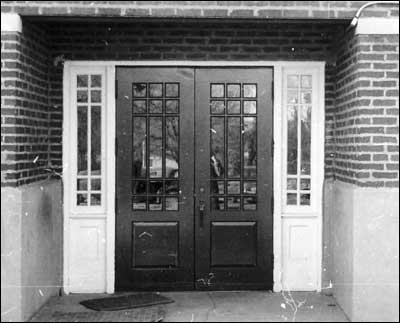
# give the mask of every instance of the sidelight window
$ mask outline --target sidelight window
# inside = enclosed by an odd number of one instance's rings
[[[286,126],[287,143],[286,166],[286,205],[291,206],[309,206],[311,202],[311,127],[312,117],[311,113],[312,109],[312,75],[304,74],[288,74],[286,81]]]
[[[103,202],[102,191],[103,186],[102,179],[102,106],[104,105],[103,92],[103,82],[102,75],[98,74],[77,74],[76,79],[77,129],[77,155],[76,192],[76,206],[101,206]]]

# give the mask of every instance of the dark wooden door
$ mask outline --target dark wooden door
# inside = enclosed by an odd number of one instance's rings
[[[193,69],[171,68],[121,68],[116,70],[117,88],[116,112],[118,149],[117,153],[116,188],[117,203],[116,224],[116,290],[164,289],[194,289],[194,238],[193,234],[194,218],[193,213],[194,157],[194,73]]]
[[[196,238],[196,289],[271,289],[273,279],[272,250],[272,172],[273,168],[272,147],[272,69],[228,69],[200,69],[196,71],[196,111],[195,116],[196,132],[195,136],[196,172],[195,178],[196,210],[195,232]]]
[[[272,284],[272,95],[272,69],[242,69],[134,68],[117,68],[117,164],[116,263],[116,289],[120,290],[241,289],[272,289]]]

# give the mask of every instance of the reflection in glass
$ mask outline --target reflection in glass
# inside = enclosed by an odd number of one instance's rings
[[[311,141],[311,106],[303,106],[301,110],[301,174],[306,175],[310,175]]]
[[[101,179],[99,178],[95,178],[97,179],[91,179],[91,190],[94,191],[100,191],[101,189]]]
[[[169,178],[177,178],[179,175],[179,122],[178,117],[165,117],[166,136],[165,151],[166,157],[165,155],[166,161],[165,159],[166,177]]]
[[[227,184],[227,193],[230,194],[240,194],[240,181],[228,181]]]
[[[211,84],[211,97],[215,98],[218,97],[224,97],[224,84]]]
[[[227,106],[228,114],[239,114],[240,112],[240,101],[236,100],[232,101],[227,101]]]
[[[163,182],[161,181],[150,181],[149,186],[149,194],[154,195],[162,195],[163,193]]]
[[[253,196],[255,197],[243,197],[243,209],[246,210],[256,210],[257,208],[257,197]]]
[[[162,100],[150,100],[149,105],[149,113],[162,113]]]
[[[166,100],[165,107],[166,113],[178,113],[179,109],[179,100]]]
[[[146,97],[147,91],[147,85],[144,83],[133,83],[133,97]]]
[[[288,96],[287,101],[289,104],[294,104],[298,103],[298,92],[293,90],[289,90],[288,92]]]
[[[92,106],[91,109],[91,175],[97,175],[101,174],[101,106]]]
[[[92,205],[101,205],[101,194],[91,194],[90,203]]]
[[[149,210],[162,210],[163,199],[164,198],[160,197],[149,196],[148,199]]]
[[[295,193],[288,193],[287,196],[287,205],[297,205],[297,194]]]
[[[91,93],[91,102],[93,103],[97,103],[101,102],[101,91],[99,90],[92,90]]]
[[[163,145],[162,138],[163,140],[162,129],[162,117],[149,117],[149,159],[150,163],[149,168],[150,174],[150,178],[159,178],[163,176],[163,165],[162,161],[163,155]]]
[[[88,180],[86,179],[77,179],[77,190],[80,191],[86,191],[88,188]]]
[[[224,148],[225,147],[224,140],[225,127],[224,126],[224,117],[211,117],[211,150],[210,155],[211,163],[211,177],[214,178],[222,177],[224,172],[224,165],[225,161],[224,156],[225,153]]]
[[[166,86],[166,97],[178,97],[179,95],[179,84],[177,83],[166,83],[165,88]]]
[[[298,140],[297,135],[298,137],[297,130],[297,108],[294,106],[288,106],[287,122],[287,126],[288,130],[287,137],[288,142],[287,145],[287,174],[297,174],[297,150]]]
[[[302,75],[301,78],[301,87],[304,88],[311,88],[312,86],[312,79],[311,75]]]
[[[80,206],[87,206],[88,204],[88,194],[77,194],[77,205]]]
[[[94,87],[101,87],[101,75],[91,75],[91,85],[92,89]]]
[[[146,210],[146,197],[144,196],[135,196],[133,199],[133,210]]]
[[[227,133],[228,137],[227,141],[227,160],[228,174],[228,178],[235,178],[240,177],[240,168],[241,164],[240,157],[240,142],[241,132],[240,121],[240,117],[228,117]]]
[[[133,100],[133,112],[136,113],[145,113],[146,111],[146,101],[144,100]]]
[[[303,205],[310,205],[310,194],[300,194],[300,204]]]
[[[300,189],[303,190],[310,190],[311,188],[311,184],[310,179],[301,179]]]
[[[257,170],[257,147],[256,128],[257,130],[256,123],[256,117],[244,117],[243,120],[244,124],[243,137],[243,153],[244,171],[243,178],[255,179]]]
[[[211,197],[210,202],[211,211],[212,210],[224,210],[225,208],[225,198],[223,197]]]
[[[301,103],[306,104],[310,104],[311,102],[311,92],[303,92],[302,90],[301,95]]]
[[[243,85],[243,96],[246,98],[253,98],[257,97],[257,85],[255,84],[247,84]]]
[[[215,114],[219,114],[224,113],[225,107],[225,105],[224,101],[211,101],[211,113]]]
[[[287,190],[297,190],[297,179],[290,178],[288,179],[287,180]]]
[[[146,194],[147,188],[146,190],[147,184],[147,182],[145,181],[134,181],[133,184],[133,194],[138,195],[142,195]]]
[[[243,193],[246,194],[256,194],[257,192],[257,188],[256,181],[250,181],[248,182],[244,182],[243,187]]]
[[[297,88],[299,84],[299,77],[296,75],[288,75],[287,82],[287,86],[290,88]]]
[[[177,211],[178,209],[179,204],[178,203],[179,200],[178,197],[166,197],[165,200],[166,210],[169,211]]]
[[[227,209],[240,209],[240,200],[241,200],[240,196],[233,196],[235,197],[230,196],[232,197],[227,197]]]
[[[147,156],[146,149],[146,117],[134,117],[133,120],[133,178],[145,178],[146,174],[146,160]]]
[[[88,150],[88,124],[87,126],[88,118],[88,112],[86,106],[78,106],[78,144],[78,162],[77,169],[79,175],[87,174],[87,170],[88,164],[87,166]]]
[[[236,97],[240,97],[240,84],[228,84],[227,87],[227,97],[231,97],[229,98]]]
[[[171,195],[175,195],[179,194],[179,181],[175,180],[169,180],[165,182],[165,194]]]
[[[257,105],[257,101],[245,101],[243,102],[244,114],[256,114]]]
[[[211,181],[210,188],[212,196],[213,195],[224,194],[224,181]]]
[[[84,90],[78,90],[77,93],[77,102],[80,103],[87,103],[88,101],[88,91]]]
[[[88,87],[88,75],[77,75],[77,87]]]
[[[150,97],[162,97],[163,93],[163,84],[161,83],[150,83],[149,86],[149,91]]]

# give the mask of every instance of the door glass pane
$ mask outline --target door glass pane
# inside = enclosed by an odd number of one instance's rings
[[[244,197],[243,200],[243,209],[246,210],[256,210],[257,208],[257,197],[255,196],[251,196],[253,197]]]
[[[228,181],[227,184],[227,193],[230,194],[240,194],[240,181]]]
[[[244,171],[243,178],[255,179],[257,171],[257,152],[256,119],[255,117],[243,117],[244,124],[243,137],[243,153],[244,167]]]
[[[221,100],[217,101],[211,101],[211,113],[216,114],[220,114],[224,113],[225,108],[225,104],[224,101],[220,101]]]
[[[101,87],[101,75],[91,75],[91,85],[92,89],[94,87]]]
[[[149,142],[149,164],[150,178],[161,178],[163,175],[163,137],[162,133],[163,129],[162,122],[162,117],[149,117],[149,135],[150,133]]]
[[[179,209],[179,196],[180,192],[179,185],[179,144],[180,126],[178,113],[179,107],[180,84],[172,82],[168,83],[155,82],[148,83],[142,82],[133,84],[133,95],[139,99],[133,99],[133,179],[132,194],[134,210],[161,211],[175,211]],[[134,114],[141,113],[140,117]]]
[[[88,75],[77,75],[77,87],[79,88],[83,88],[81,87],[85,88],[88,87]]]
[[[100,191],[101,189],[101,179],[99,178],[95,178],[97,179],[91,179],[91,190],[94,191]]]
[[[243,97],[248,98],[253,98],[257,97],[257,85],[255,84],[244,84],[243,87]]]
[[[216,117],[212,117],[211,120],[211,178],[218,178],[223,176],[224,172],[225,153],[224,134],[225,127],[224,126],[224,118]]]
[[[236,178],[240,177],[240,167],[241,163],[240,158],[241,160],[240,151],[241,153],[240,144],[241,132],[240,121],[240,117],[228,117],[228,125],[227,129],[228,135],[228,152],[227,156],[228,160],[228,178]]]
[[[134,117],[133,120],[133,178],[146,178],[146,167],[147,163],[146,162],[147,157],[146,148],[147,150],[146,143],[147,145],[146,136],[147,132],[146,121],[146,117]]]
[[[179,124],[178,117],[165,117],[166,125],[166,148],[165,152],[166,154],[165,158],[166,178],[178,178],[179,176],[179,133]]]
[[[224,84],[211,84],[211,97],[214,98],[224,97]]]
[[[240,114],[240,101],[238,100],[230,100],[226,102],[228,103],[227,104],[228,114]]]
[[[211,200],[211,210],[224,210],[225,208],[225,198],[223,197],[213,197],[212,195]]]
[[[243,105],[244,113],[247,114],[255,114],[257,110],[257,101],[243,101]]]
[[[241,87],[240,89],[240,84],[228,84],[227,87],[227,97],[231,98],[240,97]]]
[[[231,196],[227,198],[227,209],[234,209],[239,210],[240,208],[240,204],[241,200],[240,196]]]
[[[256,181],[245,181],[243,185],[243,193],[246,194],[256,194],[257,192],[257,188]]]

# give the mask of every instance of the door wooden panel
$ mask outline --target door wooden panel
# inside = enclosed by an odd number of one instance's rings
[[[193,121],[194,73],[193,69],[170,68],[122,68],[117,68],[117,138],[118,142],[117,165],[116,260],[116,289],[121,290],[160,289],[194,289],[194,238],[193,233],[194,217],[193,213],[194,143]]]
[[[195,116],[196,130],[195,138],[196,146],[196,173],[195,177],[196,209],[195,231],[196,241],[196,289],[272,289],[272,254],[272,183],[272,69],[220,68],[222,69],[200,69],[196,71],[196,112]]]
[[[116,287],[120,290],[207,289],[272,289],[272,210],[272,68],[253,69],[237,68],[230,69],[150,68],[135,68],[119,67],[117,71],[117,147]]]

